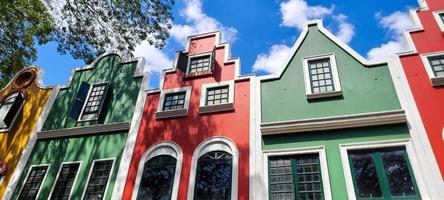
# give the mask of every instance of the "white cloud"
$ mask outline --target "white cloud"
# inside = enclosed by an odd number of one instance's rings
[[[172,59],[165,53],[151,45],[146,41],[143,41],[142,43],[137,46],[134,52],[134,56],[139,57],[144,57],[145,61],[145,71],[152,72],[161,72],[163,68],[164,69],[167,68],[171,68],[173,63]]]
[[[354,31],[354,27],[351,23],[347,22],[347,16],[343,14],[338,14],[340,15],[333,16],[333,20],[334,18],[338,23],[339,24],[338,27],[339,30],[336,32],[336,36],[341,40],[346,43],[349,43],[352,39],[355,33]]]
[[[186,40],[187,36],[195,34],[203,33],[213,31],[221,31],[223,39],[228,42],[232,42],[236,39],[237,31],[234,27],[227,27],[223,26],[220,22],[213,18],[205,14],[202,9],[202,4],[201,0],[185,0],[186,7],[180,12],[181,16],[185,19],[186,24],[173,24],[171,31],[171,36],[178,42],[183,44]]]
[[[281,70],[281,66],[288,56],[290,52],[291,48],[283,44],[276,44],[271,47],[268,53],[269,54],[259,54],[253,66],[253,71],[257,72],[258,71],[264,71],[270,73],[276,73],[280,71]]]
[[[282,15],[282,25],[289,27],[295,27],[302,30],[306,22],[315,19],[323,18],[324,16],[332,14],[334,6],[329,8],[321,6],[309,6],[305,0],[290,0],[280,4],[280,11]]]
[[[376,13],[376,18],[379,19],[379,24],[382,28],[387,29],[387,34],[389,34],[392,40],[370,50],[367,54],[367,58],[373,60],[384,60],[397,53],[407,50],[408,48],[402,35],[403,31],[414,27],[414,24],[408,12],[403,12],[397,11],[387,16],[384,16],[380,13]]]

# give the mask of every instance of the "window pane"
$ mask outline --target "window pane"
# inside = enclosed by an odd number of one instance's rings
[[[292,171],[291,160],[290,158],[276,158],[270,159],[269,166],[270,164],[269,171],[269,182],[270,200],[294,200],[295,196]]]
[[[179,109],[183,109],[184,107],[186,92],[180,92],[176,93],[169,93],[165,94],[165,98],[163,106],[163,111]]]
[[[444,55],[441,55],[437,56],[429,57],[429,62],[435,75],[436,76],[441,77],[439,76],[444,76]]]
[[[171,199],[171,193],[173,185],[174,178],[176,165],[176,159],[171,156],[161,155],[163,156],[158,156],[151,159],[145,164],[143,173],[138,194],[137,199],[142,200],[167,200]]]
[[[75,163],[71,164],[65,164],[63,165],[61,170],[60,170],[58,178],[55,184],[51,198],[53,200],[65,199],[69,199],[69,196],[74,183],[75,178],[80,164],[78,163]]]
[[[207,89],[207,99],[206,97],[207,103],[205,104],[210,105],[214,105],[218,104],[227,103],[228,102],[229,90],[229,86],[221,86],[223,87],[219,87],[211,88]]]
[[[357,192],[357,196],[362,198],[377,197],[382,197],[382,194],[380,184],[377,173],[375,163],[373,158],[373,154],[370,152],[352,151],[349,155],[349,159],[351,160],[352,168],[352,172],[354,176],[354,181],[356,186],[358,190]]]
[[[297,172],[298,190],[299,195],[301,199],[322,199],[322,187],[321,180],[320,175],[321,177],[319,166],[318,155],[314,154],[308,154],[306,155],[300,155],[295,158]]]
[[[330,59],[328,58],[324,58],[326,59],[312,60],[308,61],[308,66],[310,66],[309,75],[310,78],[311,76],[311,87],[312,93],[316,93],[329,92],[334,91],[334,84],[332,78]]]
[[[86,191],[84,198],[84,199],[89,200],[96,200],[103,199],[105,194],[104,194],[107,184],[112,165],[113,161],[111,160],[107,160],[105,161],[96,161],[94,164],[92,172],[87,186]]]
[[[208,71],[210,67],[210,55],[206,55],[208,56],[203,56],[191,58],[190,61],[190,67],[189,72],[192,73],[197,72]]]
[[[32,199],[36,199],[37,197],[38,190],[39,190],[44,178],[48,168],[48,166],[40,166],[38,167],[32,167],[27,179],[18,198],[19,200]]]
[[[82,115],[82,119],[90,119],[97,118],[99,113],[99,110],[101,105],[105,99],[107,84],[95,84],[97,85],[93,85],[88,98],[86,102],[86,106],[85,107]]]
[[[198,159],[196,178],[194,198],[196,200],[226,200],[230,199],[231,192],[232,166],[232,156],[228,153],[221,151],[214,151],[208,153],[204,155]]]
[[[405,150],[401,149],[396,149],[398,150],[393,150],[382,152],[382,156],[381,154],[385,172],[388,179],[388,183],[390,191],[393,196],[407,196],[416,195],[416,191],[409,170],[407,166],[405,154]]]

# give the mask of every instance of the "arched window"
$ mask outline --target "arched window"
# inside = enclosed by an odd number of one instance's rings
[[[188,192],[188,199],[201,200],[237,200],[238,172],[238,152],[236,147],[233,142],[226,138],[222,137],[214,137],[206,140],[199,145],[194,152],[191,166],[189,187]]]
[[[138,173],[133,191],[133,200],[173,200],[177,199],[178,190],[178,186],[180,178],[182,159],[182,153],[177,144],[170,142],[160,142],[149,148],[140,160]]]

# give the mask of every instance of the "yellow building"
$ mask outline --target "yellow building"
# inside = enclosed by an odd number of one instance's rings
[[[42,87],[39,83],[41,72],[37,67],[29,67],[20,71],[14,78],[0,93],[0,200],[9,184],[17,181],[18,177],[13,176],[14,170],[21,165],[24,165],[36,141],[36,132],[40,129],[46,114],[49,110],[57,92],[55,88],[49,87]]]

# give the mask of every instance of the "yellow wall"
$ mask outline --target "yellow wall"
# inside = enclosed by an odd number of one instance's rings
[[[0,160],[6,160],[8,167],[7,173],[0,185],[0,198],[2,197],[5,190],[19,161],[37,122],[43,110],[53,88],[41,88],[37,82],[39,76],[37,75],[33,82],[26,87],[22,88],[13,87],[14,84],[10,84],[2,91],[0,93],[0,100],[12,93],[18,89],[25,95],[25,102],[21,112],[15,121],[13,126],[8,132],[0,132]],[[39,73],[38,68],[25,68],[23,71],[27,70],[37,74]],[[17,76],[11,81],[13,83]]]

